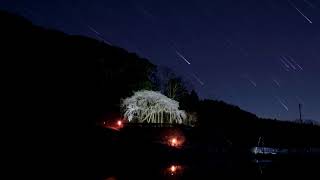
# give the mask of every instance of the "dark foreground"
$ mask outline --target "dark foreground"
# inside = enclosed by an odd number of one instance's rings
[[[242,149],[219,150],[219,148],[213,148],[206,145],[198,145],[184,149],[171,148],[163,144],[143,141],[135,141],[130,138],[128,138],[119,142],[119,137],[110,137],[108,143],[100,146],[96,163],[97,168],[94,179],[204,179],[227,178],[250,178],[261,179],[297,177],[297,176],[304,177],[304,179],[319,178],[320,176],[319,168],[320,158],[319,154],[312,154],[302,153],[291,155],[286,155],[267,157],[257,157],[250,153],[250,150]]]
[[[165,160],[150,152],[149,155],[127,159],[120,158],[115,161],[108,161],[112,163],[113,167],[107,166],[101,179],[111,178],[118,179],[132,179],[130,178],[139,179],[207,179],[205,178],[213,179],[218,177],[223,178],[255,178],[262,179],[266,178],[289,177],[302,176],[308,179],[313,178],[319,178],[319,159],[300,157],[281,158],[276,160],[263,160],[261,163],[251,159],[244,159],[235,155],[225,154],[216,154],[210,155],[204,159],[194,159],[190,162],[184,162],[188,160]],[[185,157],[189,159],[193,157]]]

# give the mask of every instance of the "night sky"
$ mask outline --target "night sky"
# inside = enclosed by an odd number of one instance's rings
[[[0,0],[0,9],[20,14],[38,25],[60,30],[70,34],[79,34],[92,37],[126,49],[148,59],[154,64],[168,66],[192,84],[201,97],[221,100],[239,106],[243,109],[254,113],[261,117],[278,118],[284,120],[294,120],[299,118],[298,107],[299,103],[303,104],[303,117],[307,119],[320,120],[320,0],[185,0],[181,1],[167,0],[143,0],[139,1],[129,0],[75,0],[71,1],[61,0],[50,1],[40,0]]]

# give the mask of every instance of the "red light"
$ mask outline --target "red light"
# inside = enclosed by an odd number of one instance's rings
[[[168,167],[166,169],[164,173],[165,173],[165,175],[175,176],[179,176],[183,174],[184,169],[183,166],[175,164],[173,164]]]
[[[172,165],[170,169],[171,172],[174,173],[176,172],[176,166]]]
[[[176,138],[172,138],[171,141],[172,146],[176,146],[177,144],[177,139]]]
[[[169,141],[170,146],[176,147],[180,145],[179,143],[181,143],[176,139],[178,138],[171,138]]]
[[[118,120],[120,121],[117,121],[117,125],[120,126],[122,126],[122,121]]]

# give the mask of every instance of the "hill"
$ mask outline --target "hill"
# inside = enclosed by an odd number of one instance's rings
[[[5,90],[10,94],[8,104],[12,105],[13,114],[20,114],[24,117],[32,117],[33,121],[38,120],[37,125],[49,127],[54,126],[59,129],[63,127],[73,127],[86,128],[94,126],[97,120],[110,112],[119,113],[119,107],[120,99],[129,96],[135,91],[141,89],[157,89],[158,83],[153,80],[154,71],[157,71],[157,67],[145,59],[118,47],[110,46],[100,41],[86,37],[70,35],[57,31],[36,26],[22,17],[5,12],[0,12],[0,19],[2,23],[2,27],[0,31],[2,49],[1,58],[4,65],[6,81]],[[317,127],[312,124],[301,125],[294,123],[260,119],[253,114],[242,110],[238,107],[220,101],[208,100],[199,100],[195,92],[183,90],[180,99],[182,107],[187,110],[196,112],[199,120],[199,127],[207,130],[206,132],[219,131],[231,139],[236,139],[240,142],[247,140],[252,144],[261,136],[267,136],[274,140],[280,137],[286,137],[295,141],[300,138],[313,139]],[[296,131],[304,131],[300,133]]]

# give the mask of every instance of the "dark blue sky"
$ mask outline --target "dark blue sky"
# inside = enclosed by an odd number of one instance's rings
[[[237,105],[262,117],[278,118],[285,120],[293,120],[298,118],[298,104],[302,102],[304,118],[320,120],[320,0],[185,0],[181,1],[167,0],[145,0],[141,1],[127,0],[75,0],[71,1],[63,0],[48,1],[40,0],[0,0],[0,9],[18,13],[33,21],[35,24],[60,30],[70,34],[79,34],[96,38],[101,38],[114,45],[122,47],[143,57],[150,59],[153,63],[170,67],[193,84],[201,97],[219,99]]]

